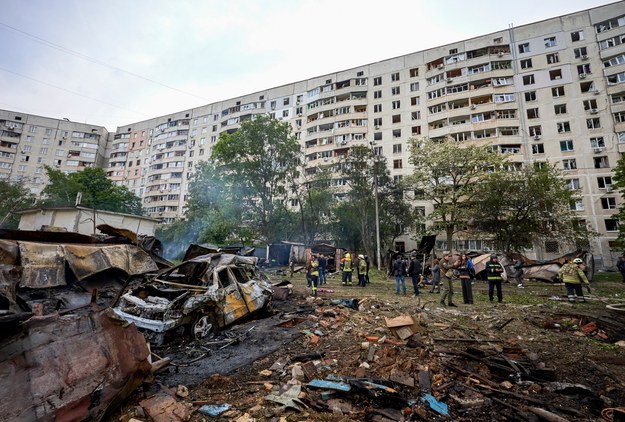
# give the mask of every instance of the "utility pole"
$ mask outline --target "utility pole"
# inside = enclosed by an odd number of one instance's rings
[[[380,236],[379,213],[378,186],[378,180],[376,168],[377,161],[376,156],[373,145],[375,145],[375,141],[370,141],[371,150],[373,155],[374,163],[373,167],[374,181],[374,195],[375,205],[376,239],[376,253],[377,267],[378,271],[381,271],[381,264],[380,241]]]

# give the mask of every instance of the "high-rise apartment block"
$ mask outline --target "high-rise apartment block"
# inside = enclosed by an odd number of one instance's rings
[[[305,154],[307,171],[312,173],[330,165],[354,144],[373,145],[377,152],[387,157],[391,173],[397,180],[411,173],[407,140],[414,137],[451,138],[459,142],[488,143],[503,153],[511,154],[510,166],[555,164],[563,170],[570,188],[579,193],[579,199],[572,206],[579,218],[600,235],[592,244],[594,254],[607,266],[612,266],[618,251],[611,251],[611,243],[617,236],[616,210],[622,200],[612,188],[613,169],[625,148],[625,1],[603,6],[454,43],[382,61],[119,127],[106,146],[106,165],[109,176],[141,197],[147,214],[169,222],[183,215],[189,180],[195,164],[207,159],[220,133],[235,131],[240,123],[259,114],[267,114],[291,124]],[[7,165],[11,177],[20,175],[13,166],[21,164],[24,154],[5,145],[46,147],[43,137],[27,141],[28,123],[13,120],[11,112],[2,112],[2,154],[0,166]],[[56,159],[63,170],[79,169],[74,154],[82,157],[83,151],[67,147],[58,152],[56,137],[46,159]],[[537,246],[537,256],[543,257],[564,252],[555,241]],[[483,249],[482,241],[466,239],[456,246],[461,249]],[[90,127],[86,130],[74,129],[82,134],[96,133],[106,139],[104,128]],[[25,166],[24,173],[36,177],[39,167],[36,163]],[[414,246],[407,236],[396,247],[409,249]],[[431,210],[431,204],[421,203],[425,214]],[[73,130],[58,128],[66,131],[73,146]],[[18,134],[8,126],[21,123]],[[35,161],[43,155],[34,153],[30,159]]]

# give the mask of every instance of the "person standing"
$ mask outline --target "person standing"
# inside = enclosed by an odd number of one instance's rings
[[[319,263],[315,254],[313,254],[311,258],[310,268],[310,272],[311,292],[312,296],[317,296],[317,290],[319,279]]]
[[[318,266],[319,276],[319,285],[327,284],[326,283],[326,274],[327,260],[323,254],[319,254],[318,258],[319,268]]]
[[[395,276],[396,284],[396,294],[400,294],[400,281],[403,291],[404,296],[407,293],[405,281],[406,269],[406,264],[401,255],[397,255],[397,257],[393,264],[393,272]]]
[[[617,264],[617,268],[619,271],[622,277],[622,281],[625,282],[625,256],[621,256]]]
[[[352,286],[352,279],[353,265],[350,253],[346,251],[345,257],[341,260],[342,280],[342,285]]]
[[[416,256],[417,255],[411,255],[410,262],[408,268],[408,274],[411,278],[413,286],[414,292],[414,297],[419,297],[419,287],[418,285],[420,280],[419,279],[421,272],[421,265]]]
[[[570,262],[564,264],[558,272],[564,282],[567,292],[568,302],[575,303],[577,295],[577,302],[586,302],[583,293],[582,286],[582,282],[589,286],[589,282],[581,266],[583,260],[579,258],[575,258]]]
[[[366,286],[366,275],[367,263],[366,263],[364,255],[360,254],[358,257],[357,267],[358,281],[358,285],[364,287]]]
[[[523,265],[522,261],[518,258],[517,258],[514,263],[513,267],[515,271],[515,275],[514,276],[517,283],[517,287],[520,288],[524,288],[523,279],[523,272],[522,265]]]
[[[369,275],[370,263],[368,255],[365,255],[364,257],[366,264],[366,272],[365,276],[366,282],[368,285],[370,282]]]
[[[463,298],[463,304],[473,304],[472,285],[472,280],[471,273],[472,269],[470,264],[470,260],[466,254],[462,254],[460,258],[457,262],[457,268],[459,272],[459,277],[460,279]]]
[[[445,252],[443,258],[443,259],[440,263],[441,281],[443,285],[443,292],[440,300],[440,304],[444,306],[446,305],[445,301],[447,300],[447,305],[451,307],[458,307],[453,302],[453,286],[452,282],[454,265],[451,260],[451,252]]]
[[[439,261],[438,259],[434,259],[432,263],[431,271],[432,275],[432,287],[429,293],[433,293],[435,288],[437,289],[436,293],[440,293],[440,283],[441,279],[440,274],[440,268]]]
[[[294,274],[296,257],[294,252],[292,252],[290,257],[289,262],[290,278],[292,278]]]
[[[489,300],[492,304],[494,301],[494,291],[496,287],[497,293],[498,303],[502,303],[503,299],[502,288],[502,274],[504,271],[503,267],[498,261],[497,254],[492,254],[489,261],[485,265],[485,269],[489,286],[488,295],[489,293]]]

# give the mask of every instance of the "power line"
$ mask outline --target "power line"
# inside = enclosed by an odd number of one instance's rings
[[[182,94],[194,97],[203,101],[210,102],[209,99],[190,93],[168,85],[149,78],[127,70],[89,56],[74,50],[65,47],[24,31],[2,22],[0,22],[0,28],[4,29],[8,31],[12,31],[33,41],[65,53],[82,59],[101,66],[121,72],[146,81],[166,88]]]
[[[121,106],[102,100],[79,93],[56,85],[43,81],[21,74],[10,70],[0,66],[0,70],[41,84],[47,86],[57,89],[88,99],[108,105],[117,108],[133,112],[141,115],[146,117],[150,117],[147,114]]]

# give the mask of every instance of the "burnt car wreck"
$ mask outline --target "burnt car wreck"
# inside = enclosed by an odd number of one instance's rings
[[[191,334],[197,339],[203,339],[210,336],[217,330],[268,308],[271,303],[273,289],[271,284],[265,276],[258,271],[257,258],[221,253],[214,253],[196,257],[186,261],[179,265],[160,272],[155,277],[122,295],[113,309],[119,316],[143,329],[150,340],[157,345],[162,344],[167,334],[183,331]]]

